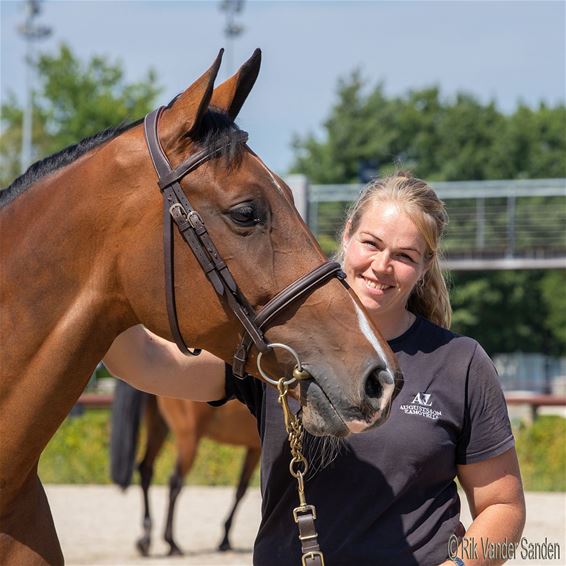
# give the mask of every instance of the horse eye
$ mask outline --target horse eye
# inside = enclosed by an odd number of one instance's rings
[[[260,219],[257,216],[256,210],[254,204],[245,204],[231,210],[230,213],[231,219],[236,223],[242,226],[252,226],[259,223]]]

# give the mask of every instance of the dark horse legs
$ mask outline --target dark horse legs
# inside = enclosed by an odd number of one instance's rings
[[[147,438],[147,445],[144,457],[138,466],[143,494],[144,507],[143,526],[143,535],[136,543],[137,550],[144,556],[148,556],[151,542],[151,534],[152,524],[150,511],[149,494],[149,490],[153,475],[154,463],[160,451],[168,433],[168,428],[158,409],[155,397],[152,396],[147,399],[146,410]]]
[[[233,506],[224,524],[225,534],[218,548],[221,551],[227,551],[231,549],[231,545],[229,541],[229,535],[233,519],[237,508],[247,489],[249,482],[259,460],[260,456],[260,449],[248,448],[245,457],[242,468]]]
[[[169,555],[183,555],[182,551],[175,541],[173,534],[173,524],[176,502],[182,489],[185,476],[191,470],[196,454],[198,445],[212,411],[197,414],[193,408],[193,417],[188,419],[183,411],[178,414],[176,419],[171,419],[170,425],[174,430],[178,454],[174,472],[169,479],[169,502],[163,539],[170,545]],[[148,556],[151,543],[152,522],[150,513],[149,490],[153,476],[154,464],[168,433],[169,427],[164,419],[155,397],[149,396],[146,403],[145,419],[147,435],[147,445],[145,455],[138,466],[143,492],[144,509],[142,537],[135,543],[138,550],[143,556]],[[236,510],[247,489],[251,477],[258,462],[260,454],[259,447],[247,448],[233,506],[225,522],[225,533],[218,550],[230,550],[229,533]]]
[[[169,556],[179,556],[184,554],[175,542],[173,536],[173,524],[175,504],[183,486],[184,474],[178,461],[174,471],[169,480],[169,502],[166,525],[164,535],[164,540],[170,545]]]
[[[248,449],[245,456],[236,493],[233,506],[224,524],[225,530],[224,536],[218,548],[221,551],[226,551],[231,549],[229,537],[232,521],[238,506],[247,489],[251,477],[259,460],[260,452],[258,449]],[[178,461],[174,472],[170,478],[169,483],[169,505],[165,530],[164,539],[170,546],[169,556],[182,555],[182,551],[175,542],[173,536],[173,525],[175,505],[180,492],[183,486],[183,481],[186,474],[192,465],[192,459],[187,469],[183,469],[181,462]],[[197,451],[194,449],[193,454]]]

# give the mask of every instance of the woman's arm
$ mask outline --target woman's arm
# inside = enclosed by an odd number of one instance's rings
[[[161,338],[147,330],[141,324],[130,328],[118,336],[102,360],[110,372],[138,389],[158,395],[204,401],[219,400],[225,396],[225,365],[223,361],[204,350],[199,356],[184,356],[174,344]]]
[[[497,549],[496,543],[511,544],[519,542],[525,523],[525,502],[516,451],[512,448],[500,455],[478,463],[458,466],[458,477],[467,497],[473,519],[458,550],[457,556],[468,566],[494,566],[502,564],[506,561],[501,551],[502,545]],[[448,561],[443,564],[454,566],[452,561]]]

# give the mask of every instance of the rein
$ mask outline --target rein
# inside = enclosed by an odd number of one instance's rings
[[[188,348],[180,331],[177,314],[174,287],[173,220],[184,240],[189,246],[217,294],[225,300],[242,325],[244,331],[239,345],[233,357],[233,375],[244,380],[246,363],[252,344],[258,349],[257,367],[264,380],[277,386],[292,455],[289,470],[298,483],[299,506],[293,510],[293,517],[298,526],[302,552],[302,566],[324,566],[324,559],[318,543],[314,522],[316,515],[315,507],[306,503],[304,491],[304,476],[309,465],[302,452],[303,427],[299,417],[293,414],[287,402],[288,387],[292,382],[312,378],[309,372],[303,368],[296,352],[285,344],[267,342],[263,330],[278,313],[320,285],[335,277],[348,289],[340,263],[327,261],[296,280],[277,294],[257,313],[253,309],[236,283],[227,265],[222,258],[212,240],[201,217],[191,205],[180,184],[180,180],[204,163],[216,156],[233,142],[225,141],[210,149],[200,151],[189,157],[173,170],[159,142],[157,127],[163,106],[146,115],[144,122],[144,131],[148,150],[158,177],[158,185],[163,196],[163,232],[166,302],[171,333],[180,351],[187,355],[198,355],[202,350]],[[276,380],[269,377],[261,367],[261,355],[275,348],[281,348],[291,353],[297,362],[292,378]],[[245,143],[248,138],[247,132],[239,131],[234,141]]]

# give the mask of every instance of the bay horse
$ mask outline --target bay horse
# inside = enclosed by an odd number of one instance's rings
[[[231,401],[220,407],[215,408],[206,403],[152,395],[138,390],[119,380],[115,388],[112,412],[111,461],[112,480],[124,489],[130,486],[137,444],[139,423],[142,412],[145,429],[145,448],[141,459],[137,466],[143,495],[143,534],[136,542],[136,547],[142,556],[149,556],[153,523],[151,516],[149,493],[154,471],[154,464],[163,446],[169,431],[173,433],[177,450],[176,464],[169,480],[169,499],[163,538],[170,548],[169,555],[183,555],[182,551],[175,541],[173,525],[176,503],[182,489],[185,476],[189,473],[193,465],[201,438],[208,438],[217,442],[245,447],[246,451],[232,507],[224,523],[224,533],[218,549],[223,552],[231,549],[230,532],[234,516],[260,458],[260,444],[256,420],[245,406],[237,401]]]
[[[258,76],[261,56],[259,50],[228,80],[214,88],[222,51],[208,70],[167,106],[150,113],[144,121],[100,133],[35,164],[0,195],[0,344],[0,554],[4,565],[61,565],[64,561],[48,501],[37,474],[38,457],[82,392],[94,369],[119,333],[139,323],[163,338],[179,342],[180,337],[259,378],[256,358],[265,352],[263,370],[273,376],[291,377],[296,370],[304,380],[290,391],[301,401],[304,427],[313,434],[342,436],[372,427],[388,416],[398,368],[392,353],[337,270],[326,258],[294,207],[290,190],[247,145],[244,133],[233,123]],[[293,352],[271,346],[267,342],[282,343]]]

